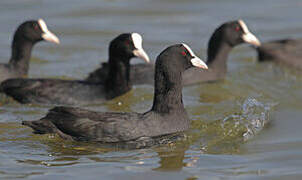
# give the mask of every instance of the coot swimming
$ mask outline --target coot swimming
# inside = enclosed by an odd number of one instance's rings
[[[264,43],[260,46],[257,49],[258,54],[258,58],[260,62],[267,61],[273,61],[279,63],[296,68],[297,69],[302,69],[302,39],[284,39],[280,40],[271,41]]]
[[[49,133],[57,133],[63,138],[71,140],[86,141],[108,143],[121,143],[135,141],[155,139],[159,137],[176,133],[180,133],[186,130],[190,127],[190,122],[182,101],[182,75],[185,70],[195,66],[195,67],[207,69],[207,65],[193,53],[191,49],[185,44],[179,44],[168,47],[157,57],[155,70],[155,85],[153,106],[149,111],[144,113],[104,112],[96,112],[74,107],[56,107],[50,110],[44,118],[36,121],[24,121],[21,123],[34,129],[34,133],[42,134]]]
[[[12,49],[11,53],[11,57],[8,64],[0,64],[0,83],[7,79],[11,78],[15,78],[24,77],[28,74],[29,66],[29,62],[33,46],[38,42],[44,40],[55,43],[59,44],[60,42],[56,35],[49,31],[47,27],[45,22],[41,19],[37,21],[33,20],[22,23],[17,29],[14,35],[11,49]]]
[[[140,34],[136,33],[126,33],[118,36],[113,40],[111,42],[109,46],[109,75],[104,83],[92,83],[87,81],[75,80],[45,79],[10,79],[3,82],[0,87],[0,91],[4,92],[9,96],[22,103],[54,104],[77,105],[97,103],[101,103],[105,101],[121,95],[131,90],[132,86],[129,80],[130,66],[130,60],[134,57],[139,57],[149,63],[149,58],[142,46],[142,38]]]
[[[248,43],[258,47],[260,44],[259,40],[250,32],[243,20],[238,20],[236,21],[230,21],[223,24],[216,29],[209,40],[207,53],[208,55],[207,65],[209,66],[209,70],[205,71],[201,71],[197,68],[192,68],[185,72],[183,76],[183,85],[190,85],[210,81],[214,81],[222,79],[225,77],[227,70],[227,61],[228,55],[234,46],[244,43]],[[137,64],[135,65],[131,65],[130,80],[133,84],[154,84],[154,64]],[[108,75],[108,65],[104,62],[100,68],[91,73],[86,80],[92,82],[103,82]]]

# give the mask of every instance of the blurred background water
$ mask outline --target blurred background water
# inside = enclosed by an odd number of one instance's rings
[[[15,179],[19,178],[36,179],[146,179],[189,179],[301,179],[302,156],[301,105],[302,93],[301,74],[291,69],[268,63],[259,65],[256,60],[256,53],[251,47],[243,45],[235,48],[229,56],[227,77],[224,81],[193,86],[184,88],[184,103],[193,121],[191,130],[186,133],[186,140],[159,147],[135,150],[124,150],[116,148],[105,148],[98,144],[67,142],[55,136],[43,136],[33,135],[30,129],[19,124],[23,120],[34,120],[43,116],[51,106],[20,105],[2,97],[0,109],[0,178]],[[248,25],[251,31],[258,36],[261,41],[290,37],[294,38],[302,37],[301,9],[302,1],[298,0],[240,0],[230,0],[226,1],[214,0],[92,0],[87,1],[77,0],[0,0],[0,62],[7,62],[10,56],[10,49],[13,33],[19,24],[29,19],[43,18],[51,31],[57,34],[62,42],[59,46],[48,43],[40,43],[35,46],[30,67],[29,77],[46,77],[76,79],[83,79],[102,62],[107,61],[107,48],[111,39],[123,32],[140,32],[143,36],[145,49],[153,60],[166,46],[185,41],[201,58],[206,59],[207,42],[215,28],[226,21],[242,18]],[[153,90],[152,86],[135,86],[133,90],[125,95],[103,104],[95,106],[86,106],[85,108],[101,111],[134,111],[143,112],[149,109],[152,102]],[[134,60],[134,64],[140,61]]]

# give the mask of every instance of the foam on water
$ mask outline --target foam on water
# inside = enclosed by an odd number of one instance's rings
[[[271,121],[271,115],[274,111],[274,107],[278,104],[273,102],[268,102],[260,97],[247,97],[242,100],[237,101],[234,106],[228,107],[228,112],[218,113],[221,118],[216,119],[216,120],[198,119],[193,120],[192,130],[189,134],[191,137],[191,141],[195,141],[194,146],[196,149],[200,149],[203,153],[212,154],[227,154],[240,153],[242,149],[240,148],[243,143],[253,138],[267,127]]]
[[[241,126],[245,127],[246,131],[242,135],[244,141],[246,141],[250,139],[260,132],[270,121],[270,115],[272,111],[272,107],[273,107],[277,104],[275,103],[266,103],[256,100],[258,99],[252,98],[246,98],[241,106],[241,111],[239,114],[235,114],[225,117],[222,123],[222,127],[226,122],[231,121],[234,123],[234,127]]]

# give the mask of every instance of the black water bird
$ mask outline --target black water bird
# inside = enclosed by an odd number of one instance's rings
[[[283,39],[281,40],[270,41],[268,42],[262,43],[262,45],[257,48],[258,55],[258,59],[260,62],[267,61],[271,61],[289,66],[298,69],[302,69],[302,39]]]
[[[220,80],[224,78],[227,72],[227,62],[228,56],[233,47],[243,43],[247,43],[251,44],[255,46],[259,46],[260,42],[249,30],[246,24],[241,20],[237,20],[224,23],[215,30],[210,39],[208,45],[208,50],[207,52],[208,56],[207,65],[209,66],[209,70],[205,71],[201,71],[196,68],[192,68],[184,73],[183,78],[183,85],[190,85],[209,81],[213,81]],[[130,81],[134,84],[154,84],[154,64],[136,64],[131,66]],[[90,74],[86,80],[92,82],[103,82],[108,75],[108,67],[107,63],[103,63],[101,68],[99,68]]]
[[[12,78],[26,77],[28,73],[29,67],[29,63],[33,46],[38,42],[44,40],[52,42],[59,44],[60,42],[56,35],[49,31],[47,27],[45,22],[41,19],[37,21],[33,20],[24,22],[19,26],[15,32],[12,43],[11,49],[11,58],[7,64],[0,64],[0,83],[7,79]]]
[[[130,65],[130,59],[137,57],[141,58],[147,62],[149,62],[149,58],[142,46],[142,38],[140,34],[136,33],[126,33],[118,36],[113,40],[111,42],[109,46],[109,75],[103,83],[92,83],[87,81],[75,80],[45,79],[10,79],[3,82],[0,87],[0,91],[4,92],[9,96],[22,103],[54,104],[75,105],[101,103],[105,101],[121,95],[131,90],[132,86],[131,82],[129,81]]]
[[[157,57],[155,68],[155,82],[153,106],[148,112],[142,113],[138,113],[132,112],[128,113],[120,112],[96,112],[74,107],[56,107],[50,110],[44,118],[36,121],[24,121],[21,123],[34,129],[34,133],[42,134],[49,133],[57,133],[63,138],[71,140],[86,141],[106,143],[121,143],[152,139],[185,131],[190,127],[190,120],[184,107],[182,99],[182,75],[185,70],[194,67],[207,69],[206,64],[194,54],[190,48],[185,44],[179,44],[168,47]]]

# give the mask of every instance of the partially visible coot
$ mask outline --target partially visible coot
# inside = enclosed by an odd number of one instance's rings
[[[182,75],[185,70],[194,66],[200,68],[207,69],[206,64],[194,54],[190,48],[184,44],[177,44],[167,48],[157,57],[155,71],[155,86],[153,106],[150,111],[143,113],[129,113],[107,112],[95,112],[78,108],[66,107],[56,107],[50,110],[44,118],[36,121],[23,121],[23,125],[29,126],[34,129],[34,133],[42,134],[49,133],[57,133],[63,138],[72,140],[108,143],[120,143],[140,141],[142,140],[146,141],[155,139],[159,137],[176,133],[180,133],[187,130],[190,126],[190,120],[184,107],[182,99]]]
[[[283,39],[281,40],[277,40],[264,43],[259,47],[257,48],[258,54],[258,58],[260,62],[267,61],[272,61],[286,65],[299,69],[302,69],[302,39]]]
[[[73,80],[47,79],[10,79],[3,82],[0,87],[0,91],[2,91],[16,100],[22,103],[54,104],[77,105],[97,103],[101,103],[105,101],[121,95],[131,90],[132,86],[129,80],[130,66],[130,59],[134,57],[139,57],[149,63],[149,58],[142,46],[142,38],[140,34],[136,33],[126,33],[120,35],[111,41],[109,48],[109,74],[103,83],[92,83],[87,81]]]
[[[248,43],[258,47],[260,44],[259,40],[249,31],[247,26],[242,19],[235,21],[230,21],[223,24],[216,29],[209,40],[207,53],[208,55],[207,65],[209,66],[209,71],[200,71],[199,69],[193,68],[185,72],[183,78],[183,85],[190,85],[210,81],[222,80],[225,76],[227,71],[227,61],[228,55],[234,46],[244,43]],[[134,84],[153,84],[154,68],[154,64],[137,64],[135,65],[131,65],[130,81]],[[86,80],[93,82],[103,82],[108,75],[108,65],[104,62],[100,68],[91,73]]]
[[[38,42],[44,40],[52,42],[59,44],[60,42],[58,38],[51,32],[48,29],[45,22],[41,18],[37,21],[31,20],[32,21],[27,21],[21,24],[17,29],[14,35],[11,50],[12,48],[11,57],[8,64],[0,64],[0,82],[1,82],[7,79],[12,78],[24,77],[28,74],[29,66],[29,62],[33,46]]]

